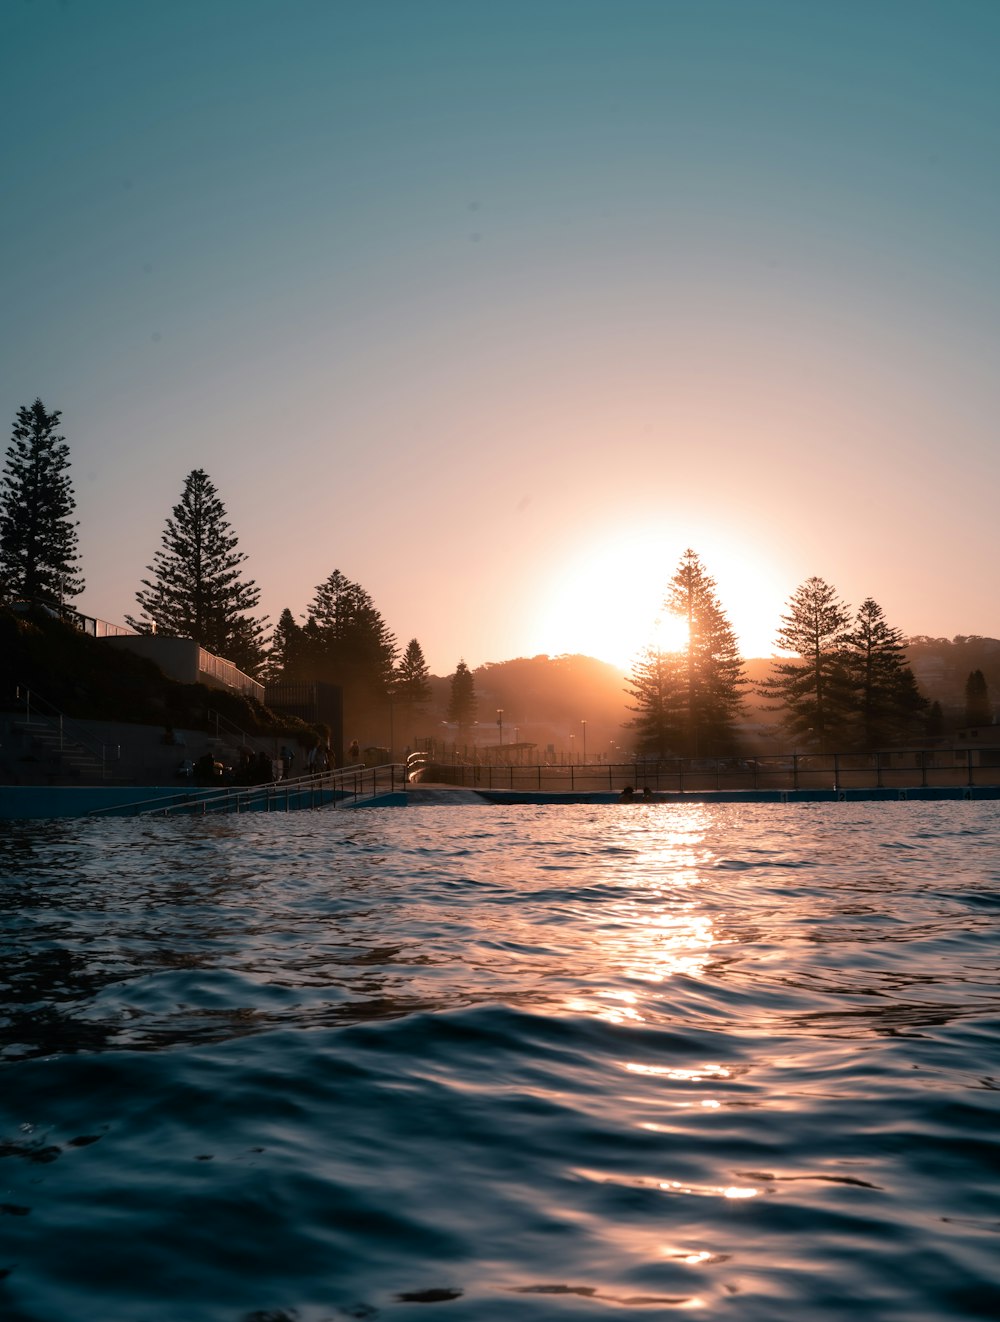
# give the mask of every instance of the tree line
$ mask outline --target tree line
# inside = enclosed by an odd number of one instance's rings
[[[269,620],[256,614],[260,596],[214,484],[202,468],[191,471],[165,523],[160,545],[136,593],[138,613],[125,619],[137,632],[189,637],[250,675],[272,682],[331,682],[341,686],[348,710],[376,710],[393,701],[414,713],[430,701],[429,670],[417,638],[402,650],[365,589],[335,569],[317,586],[302,624],[286,606],[267,640]],[[784,655],[754,692],[770,702],[791,739],[821,749],[872,749],[934,732],[942,712],[922,695],[906,659],[904,638],[871,597],[852,613],[828,582],[813,575],[794,592],[780,621],[774,644]],[[670,650],[651,642],[634,661],[626,686],[637,752],[662,756],[724,755],[738,751],[740,722],[750,687],[733,629],[718,598],[717,585],[694,550],[686,550],[668,586],[661,611],[684,624],[684,645]],[[0,486],[0,602],[18,598],[62,607],[83,591],[67,443],[58,430],[61,414],[37,400],[17,412]],[[461,659],[452,678],[447,720],[465,729],[475,723],[477,703],[473,673]],[[966,724],[989,724],[993,716],[985,679],[977,669],[966,684]]]
[[[890,625],[881,606],[869,596],[853,613],[825,579],[812,575],[793,592],[776,632],[775,648],[785,655],[773,661],[770,674],[753,691],[769,703],[791,741],[820,751],[872,750],[941,733],[941,705],[927,702],[908,663],[902,631]],[[639,751],[660,756],[726,755],[739,751],[738,725],[750,687],[734,633],[718,598],[717,587],[694,550],[686,550],[668,587],[661,610],[685,624],[684,646],[668,651],[650,643],[634,662],[626,689]],[[993,720],[985,676],[978,670],[970,675],[966,687],[966,724],[983,726]]]
[[[284,608],[267,644],[268,619],[257,614],[261,591],[245,571],[246,560],[216,487],[202,468],[187,475],[179,499],[166,519],[161,542],[136,592],[137,614],[126,616],[126,623],[137,631],[189,638],[253,676],[267,681],[329,681],[344,688],[345,702],[356,709],[392,701],[416,710],[430,699],[429,671],[418,639],[412,639],[402,651],[367,592],[336,569],[316,589],[304,623],[298,625],[290,609]],[[74,495],[69,475],[69,447],[58,429],[61,416],[38,400],[18,411],[0,485],[0,602],[20,599],[61,609],[82,592]]]

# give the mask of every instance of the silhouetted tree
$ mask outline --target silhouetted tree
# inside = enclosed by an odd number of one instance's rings
[[[718,600],[715,581],[705,570],[697,554],[689,547],[683,555],[664,602],[665,611],[686,623],[687,635],[682,651],[684,751],[691,758],[701,753],[730,751],[734,741],[734,726],[740,712],[746,679],[736,637]]]
[[[762,696],[778,700],[784,724],[792,736],[799,738],[812,734],[821,749],[829,746],[833,738],[844,737],[850,710],[850,692],[844,664],[844,638],[850,623],[849,612],[832,587],[818,576],[808,578],[793,594],[776,637],[776,644],[781,650],[797,654],[801,661],[775,661],[771,674],[759,690]]]
[[[928,703],[920,694],[914,674],[906,662],[902,632],[888,625],[881,607],[870,596],[859,607],[852,628],[844,635],[843,644],[845,674],[850,687],[856,736],[853,742],[868,750],[880,748],[916,732],[919,720]]]
[[[629,707],[638,714],[631,724],[638,733],[642,751],[673,752],[686,756],[731,750],[746,681],[736,638],[717,597],[715,581],[704,568],[697,554],[689,548],[682,557],[663,604],[663,611],[685,622],[686,642],[677,652],[666,654],[652,646],[641,654],[632,670],[626,692],[636,701]]]
[[[393,689],[394,700],[401,710],[402,725],[396,727],[409,744],[415,737],[415,719],[419,713],[424,712],[431,700],[432,694],[428,667],[419,641],[415,638],[410,640],[396,668]]]
[[[476,720],[478,706],[473,676],[463,658],[458,664],[455,672],[451,677],[447,716],[448,721],[457,724],[464,733]]]
[[[635,750],[645,755],[664,757],[679,750],[685,735],[685,715],[682,703],[684,681],[680,653],[667,653],[649,645],[634,661],[625,692],[634,700],[626,705],[636,714],[626,725],[635,732]]]
[[[317,588],[302,635],[301,666],[305,673],[300,677],[325,680],[343,687],[345,704],[354,718],[386,706],[392,686],[397,648],[396,641],[366,590],[335,569]]]
[[[241,566],[248,558],[238,550],[238,539],[228,523],[223,502],[205,471],[197,468],[187,476],[180,500],[167,519],[160,549],[147,570],[153,577],[141,580],[143,587],[135,594],[143,617],[126,617],[129,624],[141,632],[157,632],[194,639],[199,645],[253,675],[260,669],[264,655],[262,644],[265,622],[249,614],[258,604],[260,593],[253,580],[244,580]]]
[[[964,724],[968,727],[986,726],[992,724],[993,714],[990,701],[987,681],[981,669],[976,669],[969,674],[965,686],[965,703]]]
[[[305,646],[302,627],[298,625],[290,609],[286,606],[281,612],[272,634],[270,648],[267,655],[266,676],[269,681],[294,678]]]
[[[72,518],[76,503],[69,475],[69,448],[63,436],[54,434],[62,412],[48,412],[39,398],[31,406],[18,409],[0,485],[0,581],[7,596],[60,604],[84,591],[84,581],[77,571],[77,524]]]
[[[945,726],[944,713],[940,701],[934,700],[930,705],[927,712],[925,730],[926,736],[931,739],[939,738],[943,735]]]
[[[429,670],[419,641],[415,638],[410,640],[396,669],[394,691],[398,700],[412,708],[416,708],[427,704],[431,697],[431,687],[429,681]]]

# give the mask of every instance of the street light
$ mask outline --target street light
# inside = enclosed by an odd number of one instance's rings
[[[585,765],[587,761],[586,746],[587,722],[584,718],[581,722],[583,734],[583,762]]]
[[[501,749],[503,742],[503,708],[497,708],[497,724],[499,728],[499,742]]]

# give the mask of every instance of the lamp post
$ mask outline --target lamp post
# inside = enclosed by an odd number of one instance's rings
[[[585,719],[581,721],[583,740],[582,739],[583,755],[583,763],[586,764],[587,760],[586,744],[587,730],[587,722]]]
[[[503,708],[497,708],[497,725],[499,729],[499,744],[501,751],[503,744]]]

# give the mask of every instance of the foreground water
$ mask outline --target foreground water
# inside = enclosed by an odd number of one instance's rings
[[[189,820],[22,823],[0,837],[0,1314],[9,1322],[333,1322],[342,1318],[595,1319],[611,1313],[745,1319],[975,1319],[1000,1317],[1000,807],[990,803],[438,808]]]

